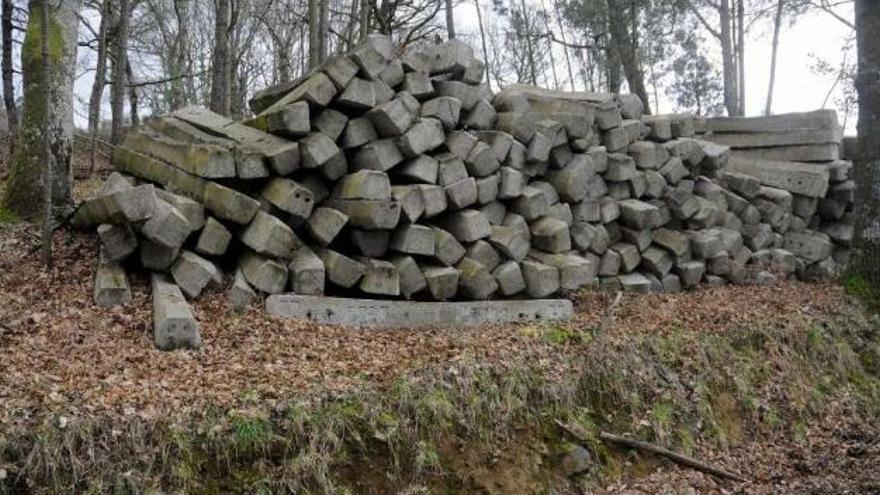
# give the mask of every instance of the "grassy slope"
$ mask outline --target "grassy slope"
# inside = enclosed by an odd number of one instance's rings
[[[429,370],[397,380],[391,387],[301,402],[295,399],[275,410],[214,411],[195,424],[182,419],[153,421],[92,418],[66,423],[50,417],[38,428],[0,434],[0,466],[7,470],[4,488],[9,491],[26,488],[47,492],[88,491],[140,491],[147,488],[193,492],[247,491],[381,492],[419,486],[438,492],[484,490],[503,494],[507,488],[538,492],[552,485],[562,492],[578,485],[595,488],[635,474],[647,465],[590,437],[588,446],[597,461],[592,471],[567,482],[558,462],[573,445],[554,428],[555,418],[578,424],[593,435],[600,429],[625,432],[682,452],[714,456],[730,470],[748,472],[750,467],[727,455],[756,438],[802,440],[810,423],[826,412],[827,403],[847,400],[864,419],[880,416],[880,341],[868,321],[854,310],[816,326],[788,329],[758,328],[715,335],[685,328],[663,336],[593,335],[590,328],[526,327],[522,332],[560,347],[559,362],[549,371],[542,371],[528,359],[490,367],[475,361]],[[476,460],[497,456],[491,471]]]

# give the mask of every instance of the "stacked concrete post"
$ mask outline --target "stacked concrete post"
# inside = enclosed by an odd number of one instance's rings
[[[760,186],[755,196],[743,195],[761,214],[762,221],[771,225],[775,242],[796,255],[796,267],[800,277],[808,279],[826,278],[837,273],[847,264],[851,254],[855,221],[854,215],[855,183],[851,177],[852,162],[841,159],[843,145],[842,130],[833,109],[755,118],[714,118],[701,120],[698,125],[704,139],[732,147],[729,169],[733,180],[729,185],[742,182],[735,176],[746,176],[756,179]]]
[[[494,95],[482,81],[484,67],[467,44],[455,40],[402,55],[385,36],[372,36],[352,53],[331,58],[323,67],[295,83],[264,89],[249,102],[256,116],[242,123],[193,107],[181,109],[130,135],[114,155],[115,171],[98,197],[84,202],[74,220],[77,225],[97,227],[103,247],[101,265],[118,286],[118,266],[168,273],[153,282],[163,287],[154,297],[174,296],[174,305],[227,285],[232,303],[242,307],[258,295],[283,293],[447,300],[551,296],[591,285],[640,292],[688,289],[702,283],[761,281],[795,272],[820,273],[811,267],[830,258],[832,251],[809,236],[832,236],[829,217],[813,221],[803,198],[824,198],[826,193],[796,196],[762,184],[752,176],[728,170],[729,147],[695,137],[692,116],[642,116],[642,101],[631,95],[551,91],[528,86],[511,86]],[[190,324],[161,323],[162,347],[198,342]],[[126,299],[124,289],[100,297],[105,305]],[[176,327],[187,330],[187,336],[167,336]],[[846,200],[842,181],[836,199]],[[178,320],[191,313],[175,310]]]

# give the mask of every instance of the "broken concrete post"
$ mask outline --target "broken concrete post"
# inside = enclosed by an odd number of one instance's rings
[[[191,298],[197,298],[207,287],[218,288],[223,285],[223,275],[217,266],[213,263],[191,251],[183,250],[172,266],[170,272],[175,282],[185,294]]]
[[[153,311],[154,343],[158,349],[169,351],[179,349],[198,349],[201,345],[199,326],[192,313],[180,289],[165,276],[155,272],[151,276]]]
[[[97,267],[96,265],[93,296],[96,304],[104,308],[110,308],[130,302],[132,298],[131,288],[125,270],[116,262],[107,258],[102,249],[99,253]]]

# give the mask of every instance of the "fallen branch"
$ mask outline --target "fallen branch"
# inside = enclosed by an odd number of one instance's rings
[[[663,448],[649,443],[624,437],[603,431],[599,431],[599,439],[604,441],[668,458],[677,464],[704,472],[720,478],[729,479],[740,482],[745,482],[747,479],[739,475],[705,463],[690,457]],[[587,443],[584,435],[583,435],[570,426],[556,419],[556,424],[565,432],[582,443]]]

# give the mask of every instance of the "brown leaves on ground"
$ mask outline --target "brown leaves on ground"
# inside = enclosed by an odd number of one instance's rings
[[[152,317],[146,276],[133,277],[133,302],[107,311],[95,305],[92,299],[95,240],[85,234],[56,235],[54,268],[47,273],[36,254],[27,255],[36,239],[27,234],[33,229],[22,225],[7,228],[0,240],[0,422],[27,421],[29,415],[51,411],[68,414],[111,413],[154,415],[197,413],[210,406],[230,408],[257,401],[271,407],[274,401],[318,390],[343,393],[367,382],[386,384],[406,372],[434,363],[470,359],[494,361],[541,344],[514,329],[497,326],[475,329],[387,330],[348,329],[269,317],[259,305],[240,315],[231,310],[223,293],[204,295],[192,305],[202,331],[203,349],[196,352],[160,352],[152,344]]]
[[[701,472],[660,460],[660,467],[638,480],[629,480],[606,487],[605,492],[624,495],[652,493],[746,493],[750,494],[807,493],[815,494],[850,493],[880,493],[880,426],[860,417],[846,397],[841,397],[826,405],[820,418],[808,425],[800,437],[788,438],[778,434],[771,442],[760,438],[734,447],[727,452],[702,448],[696,454],[701,460],[722,466],[739,466],[739,472],[749,479],[744,483],[734,483],[723,481]]]
[[[528,335],[515,325],[474,329],[380,330],[341,328],[269,317],[259,305],[240,315],[231,311],[223,293],[205,295],[192,304],[202,332],[203,350],[196,352],[159,352],[151,343],[151,307],[146,276],[133,277],[133,303],[107,311],[91,301],[96,241],[89,235],[60,233],[56,237],[54,269],[47,273],[36,254],[27,255],[36,239],[33,226],[5,226],[0,241],[0,421],[24,421],[37,412],[141,414],[146,417],[176,413],[199,412],[210,406],[225,408],[256,402],[270,406],[277,401],[319,390],[342,393],[366,382],[385,384],[410,371],[429,365],[467,359],[499,363],[517,354],[532,353],[538,366],[552,366],[556,354],[565,350]],[[774,287],[728,287],[670,295],[626,296],[619,306],[611,332],[622,335],[632,332],[662,333],[681,328],[720,332],[733,328],[767,325],[800,325],[840,308],[844,296],[839,288],[828,285],[792,283]],[[585,291],[577,298],[577,319],[565,326],[575,330],[595,329],[607,309],[609,295]]]
[[[54,268],[46,272],[33,248],[39,237],[35,226],[0,225],[0,425],[25,425],[53,415],[83,415],[198,416],[210,409],[266,408],[316,393],[343,394],[367,385],[380,386],[424,368],[465,360],[497,364],[524,358],[547,375],[566,379],[562,353],[584,352],[582,348],[542,338],[535,326],[501,325],[476,329],[372,330],[334,327],[270,318],[259,305],[242,314],[231,312],[224,294],[209,294],[192,304],[204,338],[201,352],[159,352],[151,343],[151,307],[145,275],[134,276],[134,301],[123,307],[105,311],[91,301],[96,242],[92,236],[76,233],[56,234]],[[725,452],[699,445],[695,455],[706,461],[737,468],[755,481],[740,486],[725,485],[708,476],[664,462],[647,476],[606,487],[612,493],[699,492],[880,492],[877,472],[867,468],[880,460],[880,429],[858,417],[845,399],[837,399],[818,423],[809,425],[801,439],[749,440]],[[615,340],[638,334],[666,334],[680,330],[718,333],[744,328],[806,328],[841,315],[849,308],[843,290],[834,285],[791,282],[770,287],[734,286],[676,294],[626,295],[617,308],[610,332]],[[586,290],[576,296],[577,318],[564,326],[563,336],[597,329],[614,296]]]
[[[758,328],[770,325],[776,328],[789,328],[797,325],[805,327],[815,321],[837,315],[846,305],[844,291],[838,285],[809,283],[790,281],[775,286],[735,285],[671,294],[626,295],[616,311],[612,332],[624,334],[639,333],[664,334],[681,329],[721,332],[739,328]],[[579,325],[597,328],[612,298],[607,294],[596,292],[582,292],[576,300],[579,309],[577,319]]]

